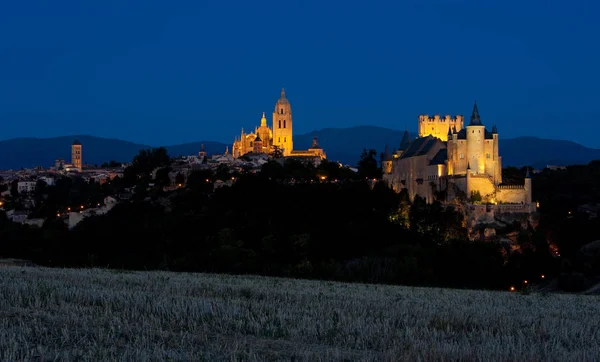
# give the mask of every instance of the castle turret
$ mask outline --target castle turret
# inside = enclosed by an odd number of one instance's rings
[[[529,168],[527,168],[527,169],[524,181],[525,197],[524,203],[531,203],[532,201],[532,182]]]
[[[466,174],[466,192],[467,198],[470,198],[471,196],[471,179],[472,177],[470,164],[468,161],[467,165]]]
[[[292,112],[290,103],[286,97],[285,90],[282,88],[280,97],[275,106],[275,109],[273,115],[273,144],[280,147],[283,151],[284,156],[289,156],[293,149],[292,119]]]
[[[388,145],[386,143],[385,148],[382,157],[382,169],[383,173],[388,174],[392,173],[392,156],[389,151]]]
[[[495,124],[492,128],[493,150],[492,157],[495,164],[495,168],[493,177],[496,185],[501,184],[502,182],[502,169],[501,158],[499,154],[499,137],[496,125]]]
[[[473,166],[473,172],[481,174],[485,173],[485,154],[484,150],[485,136],[485,128],[481,121],[476,102],[475,101],[470,122],[466,128],[467,150],[468,162]]]

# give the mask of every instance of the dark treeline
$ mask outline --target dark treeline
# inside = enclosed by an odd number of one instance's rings
[[[599,267],[577,259],[580,246],[600,238],[598,222],[568,208],[562,198],[588,191],[567,185],[598,176],[598,163],[582,166],[589,171],[579,174],[578,181],[572,181],[567,173],[580,171],[546,171],[534,176],[535,198],[540,200],[542,217],[539,228],[521,231],[518,251],[512,253],[509,247],[498,243],[468,240],[462,215],[437,203],[428,205],[418,198],[411,204],[404,193],[397,194],[380,182],[364,180],[377,172],[370,162],[377,154],[366,152],[358,175],[331,162],[324,162],[317,169],[292,160],[268,162],[257,175],[247,172],[231,174],[223,167],[214,171],[194,171],[185,181],[187,186],[168,193],[161,190],[168,182],[168,172],[149,172],[156,167],[170,168],[170,163],[165,157],[149,154],[139,156],[125,173],[125,177],[101,186],[71,182],[69,191],[60,185],[44,188],[39,207],[40,211],[60,206],[43,204],[49,200],[59,200],[61,207],[93,204],[106,195],[122,192],[125,187],[136,187],[135,197],[130,201],[118,203],[108,214],[86,218],[70,231],[61,219],[49,211],[44,226],[39,228],[9,222],[4,214],[0,214],[0,256],[30,259],[37,264],[62,267],[106,267],[124,269],[233,273],[241,273],[347,281],[436,286],[503,289],[527,279],[533,280],[542,273],[549,277],[582,272],[598,276]],[[233,177],[236,183],[213,191],[214,179],[228,180]],[[552,245],[558,245],[562,256],[553,255]],[[519,170],[506,169],[507,177]]]

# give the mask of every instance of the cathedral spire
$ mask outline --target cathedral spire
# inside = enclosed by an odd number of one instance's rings
[[[479,126],[484,125],[481,122],[476,101],[475,100],[471,117],[470,126],[473,125],[477,125]]]

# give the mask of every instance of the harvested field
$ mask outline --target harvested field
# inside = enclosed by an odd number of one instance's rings
[[[600,299],[596,296],[498,292],[353,284],[275,278],[158,272],[131,272],[94,269],[76,270],[13,266],[0,267],[0,361],[34,360],[300,360],[512,360],[598,360],[600,356]]]

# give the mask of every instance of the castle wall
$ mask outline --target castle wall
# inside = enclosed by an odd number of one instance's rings
[[[439,114],[433,117],[429,117],[427,114],[419,116],[419,137],[425,137],[430,135],[440,139],[443,141],[448,141],[448,133],[450,129],[454,128],[457,132],[464,128],[464,116],[458,115],[453,118],[449,115],[441,118]]]
[[[451,173],[448,174],[453,175],[462,175],[466,174],[467,164],[468,163],[467,156],[468,158],[467,151],[467,144],[466,140],[457,140],[449,142],[453,142],[452,151],[453,164]]]
[[[429,165],[433,157],[445,146],[443,142],[437,141],[429,150],[427,154],[406,158],[393,159],[392,164],[392,173],[387,179],[393,189],[398,192],[406,187],[410,199],[413,200],[416,195],[423,197],[429,202],[433,202],[434,194],[431,186],[431,182],[439,183],[439,176],[444,176],[446,172],[446,165]]]
[[[471,192],[478,191],[482,197],[483,201],[493,198],[495,189],[495,187],[493,183],[488,175],[470,175],[467,179],[467,184],[468,182],[467,189]],[[468,192],[467,197],[472,196]]]
[[[531,203],[531,191],[521,185],[506,185],[504,186],[498,186],[496,193],[496,201],[504,203]]]

